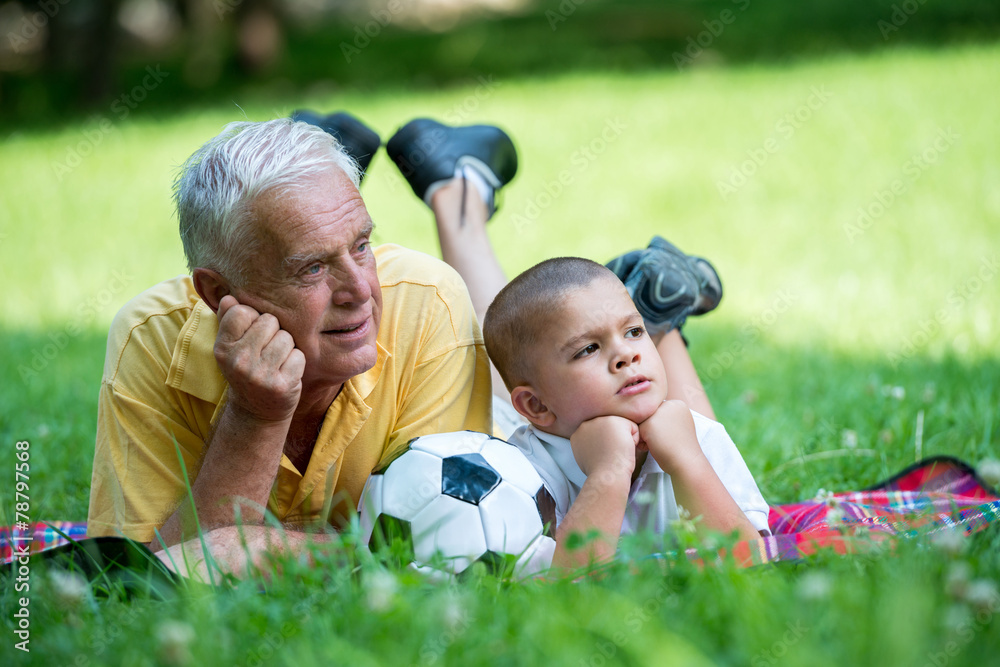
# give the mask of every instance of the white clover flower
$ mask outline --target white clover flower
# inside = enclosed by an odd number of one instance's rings
[[[993,459],[984,459],[977,467],[977,473],[982,480],[991,487],[996,488],[1000,485],[1000,461]]]
[[[980,611],[990,611],[994,610],[1000,606],[1000,595],[994,582],[986,579],[976,579],[968,584],[964,596],[964,600],[970,605]]]
[[[670,523],[675,533],[684,534],[694,534],[696,531],[696,521],[691,516],[690,512],[682,506],[677,505],[678,514],[678,518]]]
[[[901,386],[893,386],[890,390],[890,396],[897,400],[902,400],[905,398],[906,394],[905,388]]]
[[[827,511],[826,518],[827,525],[831,528],[836,529],[844,528],[845,512],[839,507],[833,507]]]
[[[442,620],[442,624],[449,632],[455,632],[469,625],[469,613],[463,599],[459,596],[455,594],[449,594],[446,598],[441,610]]]
[[[397,581],[394,575],[384,570],[379,570],[369,575],[365,580],[365,601],[368,608],[372,611],[380,613],[389,610],[393,604],[398,586]]]
[[[806,600],[823,600],[829,597],[833,587],[832,580],[826,573],[814,571],[805,574],[799,580],[797,584],[797,593],[800,598]]]
[[[834,508],[839,507],[839,501],[833,492],[820,488],[815,496],[815,500],[824,504],[831,509]]]
[[[841,439],[843,447],[852,449],[857,447],[858,443],[858,436],[857,432],[851,429],[845,429],[842,433],[842,437]]]
[[[964,604],[952,604],[945,612],[942,619],[942,623],[945,628],[949,630],[954,631],[968,626],[972,619],[968,607]]]
[[[189,664],[193,660],[190,650],[190,645],[196,636],[192,627],[186,622],[174,620],[167,620],[160,623],[155,632],[158,648],[158,655],[164,664],[181,666]]]
[[[53,590],[56,602],[62,607],[68,609],[75,609],[86,599],[89,593],[89,584],[79,573],[57,569],[52,569],[48,574],[49,582]]]
[[[933,545],[941,551],[946,554],[953,557],[958,555],[965,549],[966,539],[963,532],[953,529],[946,529],[937,532],[933,535],[931,540]]]
[[[963,599],[967,591],[969,585],[971,574],[971,569],[967,563],[959,561],[951,564],[945,576],[945,590],[949,596],[958,599]]]

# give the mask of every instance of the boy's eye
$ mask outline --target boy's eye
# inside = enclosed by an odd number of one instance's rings
[[[626,337],[630,337],[635,338],[641,337],[645,332],[643,327],[633,327],[626,332]]]
[[[597,351],[599,345],[595,344],[590,344],[578,352],[573,358],[581,358],[589,355]]]

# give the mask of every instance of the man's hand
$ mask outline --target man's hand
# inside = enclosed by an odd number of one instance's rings
[[[665,472],[672,475],[694,459],[705,456],[698,441],[694,423],[689,407],[681,400],[669,400],[663,402],[653,414],[638,426],[639,437],[655,460]]]
[[[218,312],[219,330],[214,348],[214,354],[221,371],[230,386],[229,406],[242,415],[263,422],[278,422],[291,419],[299,402],[306,359],[288,332],[280,328],[277,318],[267,313],[262,314],[249,306],[241,304],[230,294],[220,300]]]
[[[630,478],[635,466],[635,449],[639,442],[639,428],[632,422],[619,416],[600,416],[581,423],[570,439],[574,456],[581,469],[587,476],[610,473]]]

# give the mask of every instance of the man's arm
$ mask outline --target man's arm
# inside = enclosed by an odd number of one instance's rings
[[[190,490],[202,531],[236,523],[233,501],[240,501],[240,521],[249,524],[260,523],[279,467],[287,434],[301,393],[301,380],[305,362],[290,335],[281,329],[276,318],[239,304],[233,296],[225,296],[220,303],[218,313],[220,324],[215,346],[215,356],[223,375],[229,383],[229,398],[214,428],[201,468]],[[160,530],[161,540],[150,542],[150,548],[155,551],[193,537],[195,530],[190,498],[185,497]]]
[[[656,413],[639,426],[639,433],[658,465],[670,475],[676,501],[693,515],[702,517],[701,528],[727,534],[737,531],[741,539],[756,539],[759,534],[733,499],[706,457],[698,441],[695,426],[688,406],[680,400],[669,400],[660,405]]]
[[[635,451],[638,430],[633,423],[621,417],[605,416],[583,422],[571,438],[571,445],[578,464],[587,477],[583,487],[556,531],[556,548],[553,559],[553,566],[571,568],[580,567],[612,558],[616,552],[631,484],[631,478],[635,464]],[[593,533],[597,534],[580,548],[574,549],[570,545],[572,535],[588,538]]]

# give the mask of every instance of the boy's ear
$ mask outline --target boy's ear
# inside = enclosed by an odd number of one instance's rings
[[[220,303],[223,297],[232,293],[231,287],[227,280],[219,273],[211,269],[203,268],[195,268],[192,273],[192,280],[197,293],[214,312],[218,313]]]
[[[556,417],[541,400],[535,389],[528,385],[521,385],[514,388],[511,392],[511,402],[517,412],[534,425],[545,428],[552,425]]]

